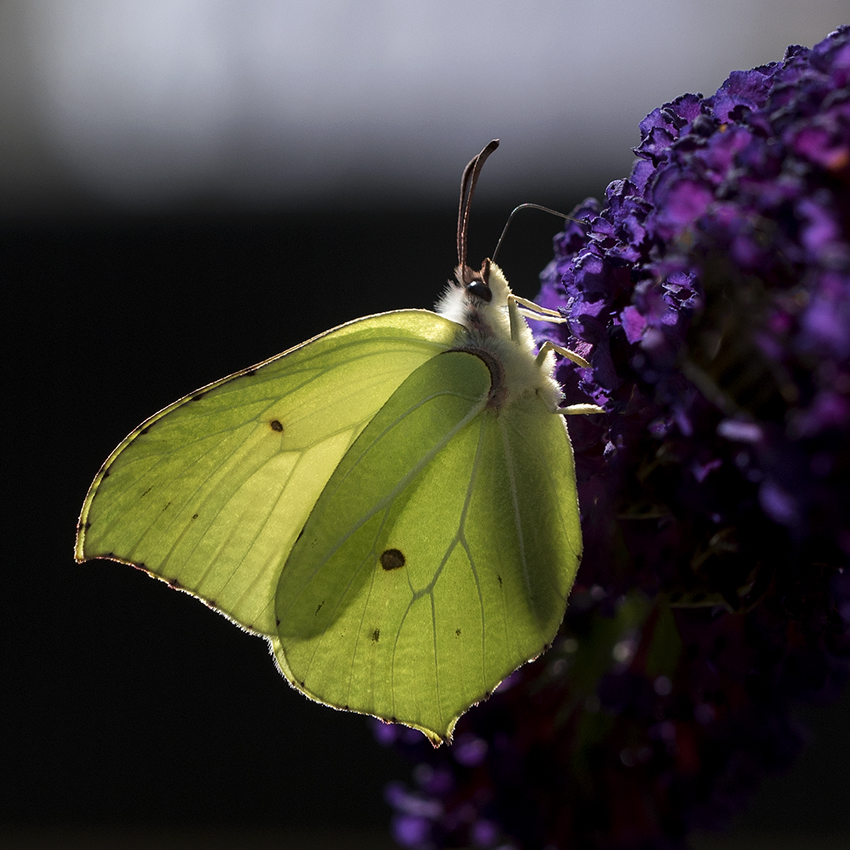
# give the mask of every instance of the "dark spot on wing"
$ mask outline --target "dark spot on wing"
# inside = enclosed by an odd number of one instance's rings
[[[276,432],[283,432],[284,428],[278,419],[274,419],[269,423],[272,430]]]
[[[281,621],[280,619],[276,617],[275,619],[276,627],[279,627],[281,623]]]
[[[193,514],[191,518],[192,520],[196,520],[200,514],[196,513],[194,514]]]
[[[381,554],[380,558],[381,566],[387,571],[398,569],[405,565],[406,559],[401,551],[397,549],[387,549]]]
[[[140,498],[142,498],[146,496],[153,488],[151,486],[141,493]]]
[[[250,368],[245,370],[243,374],[246,376],[251,376],[255,375],[257,370],[253,368]]]
[[[458,628],[455,631],[456,638],[461,636],[461,630],[462,629]]]
[[[109,477],[111,473],[108,469],[104,471],[102,475],[101,480],[103,480]]]
[[[161,510],[164,512],[172,505],[171,501],[168,501]]]
[[[168,584],[172,589],[181,589],[182,585],[179,580],[175,578],[169,581]]]
[[[141,435],[147,434],[151,426],[147,426],[139,430],[138,434]]]
[[[377,643],[379,641],[380,635],[380,629],[376,628],[373,632],[371,638],[372,636],[372,641]]]
[[[191,397],[190,401],[198,401],[202,399],[206,394],[205,392],[200,392]]]
[[[318,614],[324,604],[324,600],[321,602],[320,602],[316,609],[315,614]]]
[[[500,575],[498,573],[497,575],[497,579],[501,588],[502,584],[503,586],[503,581]]]

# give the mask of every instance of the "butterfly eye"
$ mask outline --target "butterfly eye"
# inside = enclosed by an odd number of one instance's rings
[[[482,264],[481,269],[477,272],[466,266],[463,269],[462,279],[468,294],[475,296],[488,304],[492,298],[492,291],[489,286],[490,266],[490,259],[485,259]]]
[[[466,290],[468,294],[473,295],[489,303],[492,298],[492,292],[489,286],[482,280],[475,279],[469,282],[466,286]]]

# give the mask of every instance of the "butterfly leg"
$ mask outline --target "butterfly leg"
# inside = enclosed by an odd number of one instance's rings
[[[544,321],[548,321],[554,323],[565,323],[567,320],[556,310],[543,307],[529,300],[513,294],[512,293],[509,297],[514,303],[520,305],[519,309],[522,315],[533,320]]]
[[[572,351],[547,340],[542,345],[537,357],[537,362],[540,363],[547,355],[549,351],[553,351],[570,360],[583,368],[590,368],[589,362],[579,355]],[[554,412],[566,415],[593,414],[605,412],[603,408],[597,405],[588,403],[579,403],[560,407]]]
[[[564,415],[591,414],[604,413],[605,409],[595,404],[583,403],[560,407],[553,412]]]
[[[536,358],[536,362],[540,364],[544,361],[549,351],[553,351],[570,360],[583,368],[590,368],[590,363],[578,354],[557,344],[547,340],[542,345]]]

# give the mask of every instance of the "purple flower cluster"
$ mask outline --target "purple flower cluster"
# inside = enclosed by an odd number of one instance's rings
[[[675,848],[695,826],[715,826],[742,804],[763,771],[788,763],[801,739],[787,712],[791,698],[832,695],[846,674],[850,657],[850,331],[850,28],[841,28],[812,49],[790,47],[783,61],[731,75],[712,98],[687,94],[647,115],[631,176],[608,186],[605,205],[591,199],[572,212],[575,219],[556,240],[554,260],[544,273],[539,303],[562,310],[569,327],[540,330],[585,355],[593,367],[585,371],[564,360],[559,378],[575,392],[569,403],[593,398],[609,415],[573,417],[568,421],[576,454],[586,553],[562,630],[550,651],[506,680],[492,698],[460,719],[453,746],[432,751],[417,732],[382,725],[379,732],[417,759],[413,787],[390,787],[397,840],[411,847]]]

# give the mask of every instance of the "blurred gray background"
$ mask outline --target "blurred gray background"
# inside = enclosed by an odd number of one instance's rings
[[[687,91],[713,92],[731,71],[781,59],[788,44],[812,45],[849,18],[846,0],[583,0],[372,2],[368,0],[6,0],[0,3],[0,280],[3,284],[6,491],[0,668],[0,848],[152,846],[389,847],[382,790],[389,779],[409,779],[410,765],[375,743],[367,720],[315,706],[291,690],[277,674],[264,646],[186,596],[113,563],[73,564],[74,525],[87,488],[105,456],[142,419],[196,387],[280,352],[336,324],[380,310],[431,306],[453,268],[457,192],[463,166],[493,136],[503,141],[483,172],[472,215],[470,262],[490,254],[510,208],[528,200],[564,210],[628,172],[644,114]],[[817,732],[794,771],[768,779],[736,831],[783,836],[782,848],[811,847],[813,837],[847,829],[850,693],[840,704],[803,710]],[[516,292],[533,298],[559,222],[531,212],[515,223],[499,258]],[[248,839],[244,829],[272,830]],[[698,847],[732,847],[721,839]]]
[[[846,0],[532,0],[428,0],[424,2],[347,0],[7,0],[0,7],[0,206],[3,217],[97,208],[146,211],[193,207],[235,210],[437,206],[453,191],[460,166],[491,137],[502,137],[498,171],[488,178],[493,198],[551,203],[575,191],[599,193],[610,180],[627,173],[639,122],[651,109],[687,91],[713,92],[730,71],[781,59],[787,44],[813,45],[849,17]]]

